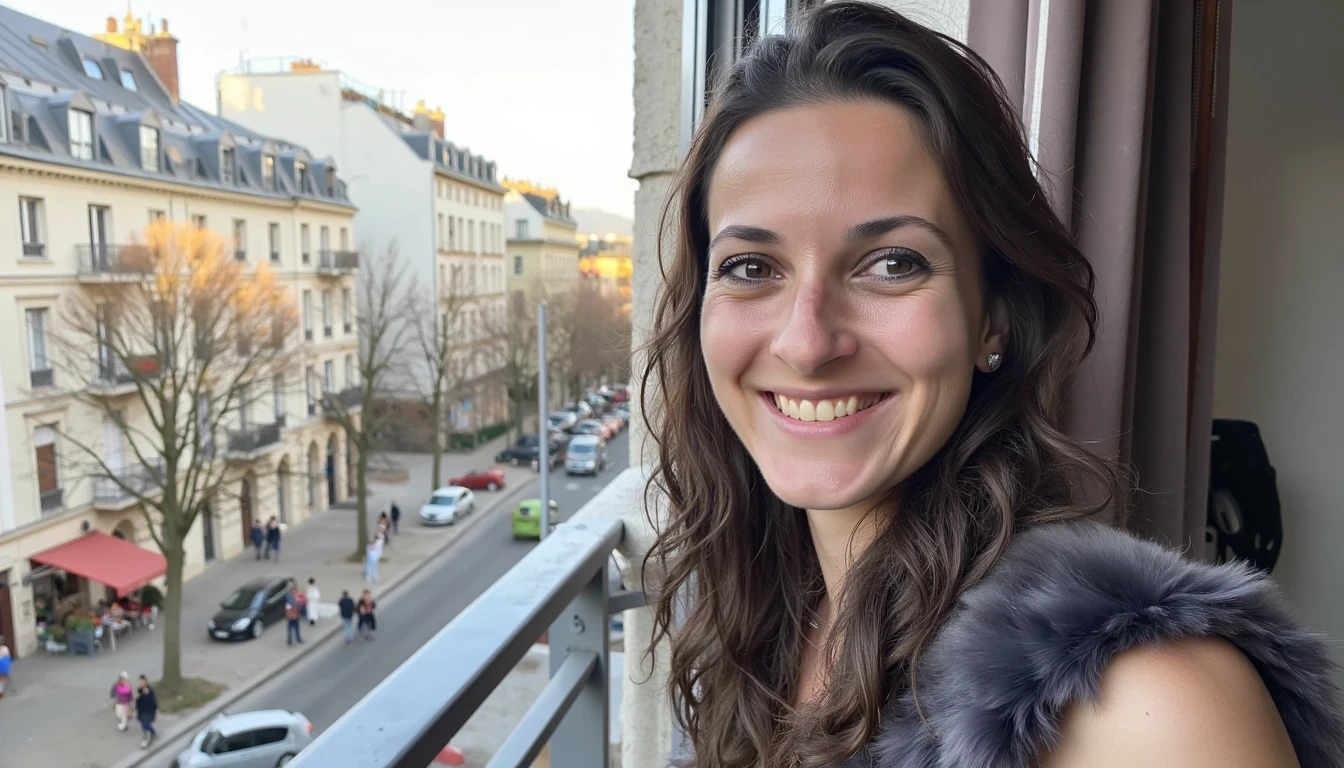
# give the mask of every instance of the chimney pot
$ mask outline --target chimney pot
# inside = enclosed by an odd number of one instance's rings
[[[116,17],[109,16],[106,20],[105,32],[109,33],[113,33],[117,32],[118,24]]]
[[[169,32],[169,28],[168,21],[166,18],[161,20],[161,25],[162,33],[166,36]]]

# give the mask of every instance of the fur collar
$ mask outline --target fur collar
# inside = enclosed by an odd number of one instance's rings
[[[1303,768],[1344,766],[1344,723],[1324,639],[1301,629],[1288,614],[1272,582],[1239,563],[1217,566],[1189,561],[1157,545],[1093,522],[1044,525],[1018,535],[989,576],[969,591],[923,659],[919,699],[928,726],[917,717],[909,692],[889,704],[882,727],[866,756],[855,757],[851,765],[881,768],[1026,768],[1055,741],[1060,711],[1072,700],[1095,698],[1102,670],[1114,655],[1134,646],[1194,635],[1225,638],[1245,653],[1260,672],[1282,716]]]

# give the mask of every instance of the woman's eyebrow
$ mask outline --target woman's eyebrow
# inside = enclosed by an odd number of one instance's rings
[[[949,235],[942,229],[933,223],[920,217],[911,215],[897,215],[877,219],[851,226],[847,234],[847,241],[851,243],[874,238],[895,230],[910,227],[915,227],[926,230],[935,236],[948,248],[953,248],[953,244]]]
[[[728,225],[718,232],[710,242],[709,247],[711,249],[722,240],[734,239],[769,245],[779,245],[782,241],[781,236],[770,230],[760,227],[745,225]]]

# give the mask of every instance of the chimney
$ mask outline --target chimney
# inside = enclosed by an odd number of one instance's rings
[[[412,124],[418,130],[427,132],[431,132],[431,123],[427,108],[424,100],[418,100],[412,112]]]
[[[109,16],[106,20],[105,32],[110,33],[116,33],[118,30],[118,23],[116,17]]]
[[[160,30],[144,38],[142,54],[148,64],[162,82],[174,102],[179,102],[179,86],[177,48],[178,40],[170,35],[168,21],[163,19]]]
[[[429,123],[435,136],[440,140],[444,140],[444,120],[445,116],[441,108],[437,107],[429,114]]]

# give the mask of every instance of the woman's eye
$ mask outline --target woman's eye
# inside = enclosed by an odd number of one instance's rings
[[[922,260],[913,255],[897,254],[891,254],[875,261],[864,273],[870,276],[885,279],[902,279],[912,277],[924,267]]]
[[[745,281],[758,281],[771,279],[775,276],[775,272],[769,264],[758,259],[743,259],[733,263],[726,264],[719,269],[721,275],[726,275],[730,278]]]

